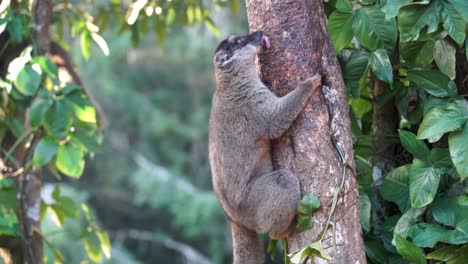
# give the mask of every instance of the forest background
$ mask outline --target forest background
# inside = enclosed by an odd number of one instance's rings
[[[82,96],[76,87],[56,83],[57,69],[46,60],[24,49],[16,55],[27,60],[15,74],[2,74],[0,81],[2,92],[1,128],[3,163],[12,163],[12,170],[4,170],[0,179],[0,236],[18,236],[21,232],[21,219],[16,210],[17,205],[14,172],[21,168],[10,155],[36,131],[43,130],[48,135],[38,142],[27,168],[44,167],[42,182],[42,234],[44,241],[44,263],[231,263],[230,227],[213,192],[207,157],[207,126],[214,84],[211,58],[217,42],[233,33],[248,32],[244,3],[240,1],[54,1],[51,38],[68,51],[84,84],[102,108],[105,120],[95,113],[93,102],[79,101],[64,121],[53,114],[63,106],[57,98],[81,101]],[[328,27],[343,71],[349,102],[361,203],[361,220],[369,263],[460,263],[468,257],[468,125],[467,40],[468,4],[462,0],[388,1],[365,1],[331,0],[324,3],[329,22]],[[3,1],[0,7],[0,33],[9,37],[0,50],[0,56],[31,36],[31,11],[26,1]],[[281,251],[269,248],[275,258],[269,263],[282,263]],[[39,65],[42,80],[33,73],[35,64]],[[41,96],[41,90],[53,92],[53,97]],[[30,120],[26,120],[26,109],[31,109]],[[50,109],[42,102],[51,99]],[[30,122],[33,133],[23,125]],[[109,124],[100,130],[98,122]],[[8,144],[8,137],[13,137],[15,144]]]

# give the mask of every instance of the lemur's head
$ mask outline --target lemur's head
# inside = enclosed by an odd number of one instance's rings
[[[259,50],[264,47],[269,49],[270,45],[270,42],[267,36],[260,31],[257,31],[250,34],[244,35],[233,35],[226,39],[221,42],[218,46],[215,52],[214,59],[215,67],[221,70],[226,70],[237,64],[245,65],[250,63],[254,63],[254,59]]]

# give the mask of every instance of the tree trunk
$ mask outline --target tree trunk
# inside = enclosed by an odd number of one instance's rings
[[[41,194],[42,174],[40,170],[33,170],[25,169],[24,173],[20,176],[19,192],[20,220],[21,230],[25,241],[24,250],[26,263],[31,264],[39,264],[43,263],[43,240],[41,232],[40,220],[41,204]],[[35,55],[49,56],[51,44],[49,28],[51,23],[52,15],[52,6],[50,0],[35,0],[32,5],[33,31],[32,33],[35,50]],[[41,131],[33,133],[29,147],[25,149],[22,159],[23,167],[32,159],[32,152],[41,136]]]
[[[273,161],[275,169],[290,168],[300,179],[302,196],[310,192],[318,197],[322,204],[320,211],[313,214],[314,228],[302,233],[292,233],[288,239],[289,252],[297,251],[317,241],[325,226],[335,191],[340,185],[342,168],[339,155],[331,140],[332,134],[344,152],[347,165],[347,176],[332,219],[335,224],[335,232],[329,227],[322,242],[323,247],[333,258],[332,263],[366,263],[359,217],[359,199],[354,167],[353,152],[347,100],[345,94],[345,88],[339,64],[334,54],[333,47],[326,28],[326,17],[320,0],[277,1],[263,0],[247,0],[247,12],[250,31],[261,30],[270,37],[272,47],[260,56],[259,61],[262,80],[279,96],[283,96],[293,89],[298,81],[319,73],[323,76],[323,84],[322,93],[315,93],[310,100],[289,131],[273,145]],[[314,263],[329,263],[321,259],[316,258]]]

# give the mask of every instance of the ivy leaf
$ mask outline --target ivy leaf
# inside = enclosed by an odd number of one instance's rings
[[[343,13],[339,11],[335,11],[328,17],[328,30],[330,33],[334,47],[336,53],[339,53],[342,49],[348,45],[351,40],[353,36],[352,26],[353,20],[353,15],[350,13]]]
[[[438,28],[438,24],[439,24],[437,7],[438,3],[434,1],[427,5],[408,5],[401,8],[398,17],[398,27],[400,34],[401,39],[405,42],[418,40],[420,32],[425,26],[428,26],[427,33],[428,34],[435,32]]]
[[[50,136],[46,136],[39,141],[34,151],[33,160],[34,166],[39,167],[41,167],[48,163],[56,154],[58,149],[59,145],[56,139]]]
[[[62,100],[55,100],[50,108],[46,112],[44,122],[44,126],[49,134],[50,134],[57,138],[61,138],[65,137],[68,133],[71,126],[73,122],[73,117],[71,112],[67,104]]]
[[[381,193],[382,197],[386,200],[391,201],[398,205],[401,212],[405,212],[410,206],[409,193],[409,174],[410,164],[408,164],[397,168],[387,174],[382,182],[381,189]]]
[[[41,97],[36,97],[38,98],[35,98],[31,105],[29,112],[29,120],[31,127],[31,128],[36,129],[40,127],[43,124],[45,116],[46,113],[51,106],[52,105],[52,101]]]
[[[388,20],[397,16],[398,14],[399,9],[404,6],[407,5],[413,1],[410,0],[394,0],[390,1],[386,1],[385,5],[382,7],[382,11],[386,12],[385,13],[385,19]]]
[[[435,44],[434,51],[434,57],[437,65],[441,72],[448,76],[451,80],[455,80],[455,58],[456,48],[447,41],[445,40],[437,40]]]
[[[369,60],[370,65],[372,69],[372,70],[378,79],[383,81],[389,84],[393,84],[393,79],[392,66],[389,59],[387,52],[383,49],[378,49],[370,55]]]
[[[352,28],[355,36],[361,45],[372,51],[374,51],[380,48],[384,48],[390,55],[393,51],[396,43],[397,33],[397,28],[395,19],[385,20],[385,14],[379,9],[375,7],[365,7],[357,10],[354,15]]]
[[[79,178],[83,172],[85,163],[84,159],[84,155],[83,151],[69,142],[68,143],[61,145],[58,150],[56,162],[57,169],[64,174],[71,177]]]
[[[27,96],[31,96],[35,94],[41,82],[41,75],[38,73],[33,69],[31,64],[26,64],[19,72],[14,83],[19,92]]]
[[[411,204],[413,208],[419,208],[429,204],[432,202],[436,194],[440,179],[442,173],[444,172],[440,169],[437,169],[431,166],[418,159],[414,159],[413,163],[410,169],[410,196]]]
[[[425,66],[431,63],[434,59],[434,52],[435,40],[430,39],[426,41],[402,42],[400,42],[400,55],[405,61],[411,65],[418,66]]]
[[[461,131],[455,131],[451,132],[448,138],[450,152],[452,160],[461,179],[463,180],[468,177],[468,122],[465,123]]]
[[[430,70],[409,70],[407,76],[408,80],[412,81],[421,88],[422,88],[429,93],[434,96],[440,97],[444,97],[452,95],[451,91],[449,88],[449,79],[445,75],[438,71]]]
[[[448,103],[447,105],[435,108],[428,112],[424,118],[419,128],[418,133],[418,139],[424,139],[431,138],[440,136],[447,132],[456,130],[461,129],[467,118],[465,111],[459,104],[455,103]]]
[[[298,212],[300,215],[304,215],[309,216],[314,211],[320,207],[320,202],[316,196],[311,193],[306,194],[299,203],[298,208]]]
[[[448,32],[449,36],[459,45],[462,45],[466,35],[465,31],[466,23],[463,23],[463,17],[457,11],[455,7],[452,3],[445,1],[440,1],[441,5],[441,21],[442,19],[444,29]]]
[[[400,130],[399,133],[400,140],[404,148],[409,152],[416,158],[424,161],[428,161],[430,152],[427,146],[423,141],[416,138],[416,135],[408,131]]]
[[[398,234],[395,239],[396,243],[396,247],[399,254],[406,260],[412,263],[422,264],[426,263],[425,260],[422,250],[416,246],[412,243],[408,241]]]

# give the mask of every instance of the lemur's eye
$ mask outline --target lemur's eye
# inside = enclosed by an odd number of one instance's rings
[[[245,42],[245,39],[243,38],[239,38],[236,40],[237,44],[241,44]]]

